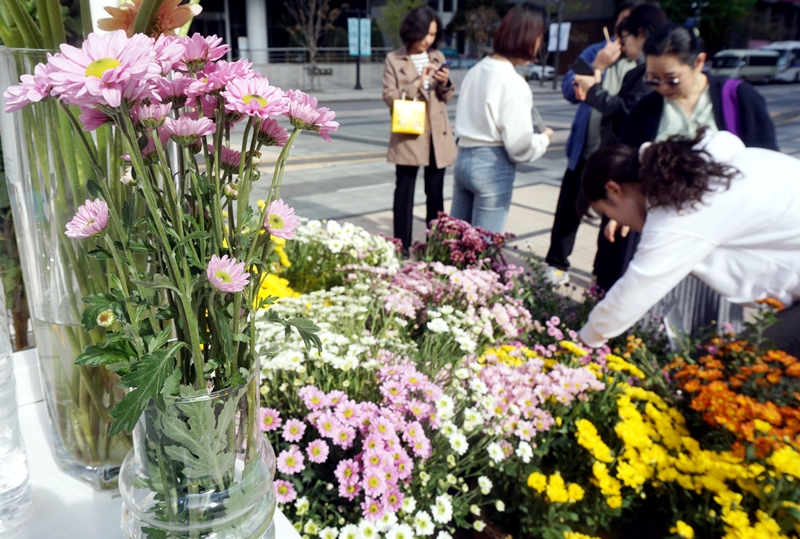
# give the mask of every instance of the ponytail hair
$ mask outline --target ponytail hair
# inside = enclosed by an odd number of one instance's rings
[[[588,203],[607,198],[605,184],[612,180],[620,184],[627,183],[639,184],[650,208],[667,207],[680,211],[703,202],[703,196],[721,186],[728,190],[731,181],[740,173],[734,167],[714,161],[709,153],[698,147],[705,135],[705,129],[701,129],[694,139],[675,135],[664,141],[652,144],[640,153],[638,149],[619,144],[600,149],[590,156],[586,163],[582,179],[582,194]]]
[[[678,24],[671,24],[656,29],[646,40],[643,51],[646,56],[660,57],[666,55],[674,55],[685,65],[694,66],[699,56],[704,50],[704,43],[695,30]]]

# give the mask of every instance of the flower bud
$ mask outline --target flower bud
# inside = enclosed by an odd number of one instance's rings
[[[110,327],[115,323],[116,319],[114,314],[111,310],[105,310],[100,313],[97,317],[96,322],[98,326],[106,328]]]
[[[136,183],[132,175],[132,166],[126,166],[120,179],[121,182],[126,185],[135,185]]]
[[[224,186],[223,191],[226,197],[235,200],[238,198],[238,192],[236,184],[229,183]]]

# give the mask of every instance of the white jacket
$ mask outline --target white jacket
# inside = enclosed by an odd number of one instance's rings
[[[533,97],[529,84],[517,72],[510,62],[487,57],[471,68],[462,82],[456,112],[455,131],[459,139],[458,145],[465,148],[487,146],[503,146],[512,162],[521,163],[533,161],[544,155],[550,142],[550,138],[543,134],[534,134],[532,117]]]
[[[581,341],[597,348],[608,339],[619,335],[635,324],[643,315],[685,277],[691,273],[734,303],[749,304],[767,297],[776,298],[788,306],[800,298],[800,160],[775,151],[745,147],[741,140],[724,130],[708,138],[705,148],[716,161],[730,164],[741,172],[726,191],[721,187],[704,197],[704,203],[678,213],[675,209],[660,207],[648,211],[637,251],[627,270],[590,314],[588,322],[580,332]]]

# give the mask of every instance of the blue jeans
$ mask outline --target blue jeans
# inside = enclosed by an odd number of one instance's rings
[[[510,160],[503,146],[493,147],[487,146],[470,148],[459,147],[455,168],[455,180],[451,211],[452,216],[493,232],[502,233],[506,222],[512,197],[515,174],[515,164]]]

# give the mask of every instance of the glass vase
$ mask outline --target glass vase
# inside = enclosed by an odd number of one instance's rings
[[[133,448],[124,461],[119,480],[120,492],[123,498],[122,521],[123,535],[128,539],[275,539],[273,519],[276,503],[273,481],[276,461],[272,447],[258,427],[260,397],[258,373],[244,386],[212,392],[181,388],[181,397],[165,397],[163,403],[150,402],[133,431]]]
[[[108,437],[111,421],[108,413],[124,395],[118,384],[117,375],[103,367],[77,366],[73,363],[85,346],[104,341],[103,330],[85,331],[82,323],[83,297],[108,292],[111,268],[108,262],[91,256],[86,243],[70,240],[64,233],[66,224],[90,195],[89,185],[97,174],[55,100],[45,100],[10,114],[2,113],[1,129],[6,177],[26,292],[37,348],[41,377],[51,425],[54,458],[61,469],[99,490],[116,489],[119,467],[131,446],[129,435]],[[19,81],[22,74],[31,73],[36,64],[46,60],[46,51],[0,48],[0,94]],[[98,160],[108,171],[114,171],[122,152],[115,145],[111,128],[104,127],[93,134]],[[116,183],[114,197],[126,197],[125,185]],[[0,106],[5,107],[4,99],[0,98]]]

